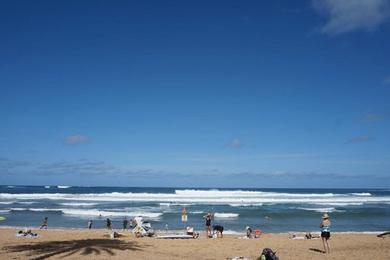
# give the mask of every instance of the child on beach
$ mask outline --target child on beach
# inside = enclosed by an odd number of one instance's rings
[[[321,231],[321,236],[325,253],[330,253],[330,247],[328,241],[330,237],[330,229],[331,223],[329,219],[329,215],[326,213],[324,215],[323,213],[322,220],[320,225]]]
[[[43,221],[41,227],[40,225],[40,229],[47,229],[48,227],[48,217],[45,217]]]

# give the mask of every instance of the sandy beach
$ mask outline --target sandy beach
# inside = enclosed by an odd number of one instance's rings
[[[390,237],[379,238],[372,234],[334,234],[330,240],[332,252],[328,255],[321,253],[322,245],[321,240],[292,240],[288,238],[288,234],[264,234],[260,239],[252,240],[238,239],[238,235],[226,235],[221,239],[207,239],[202,233],[200,239],[188,240],[164,240],[153,238],[136,238],[129,232],[119,232],[125,235],[116,239],[109,239],[109,231],[100,229],[92,230],[32,230],[39,234],[39,238],[20,238],[15,236],[17,228],[0,229],[0,259],[77,259],[81,257],[87,259],[212,259],[227,259],[237,256],[244,256],[255,260],[259,255],[262,248],[269,247],[273,249],[281,259],[364,259],[390,259]]]

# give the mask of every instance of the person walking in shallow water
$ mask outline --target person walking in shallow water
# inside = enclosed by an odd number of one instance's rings
[[[112,230],[112,223],[110,219],[108,218],[107,217],[106,222],[107,229]]]
[[[321,231],[321,237],[323,244],[324,249],[324,253],[330,253],[330,247],[328,241],[330,237],[330,231],[331,223],[329,217],[329,216],[326,212],[324,215],[323,213],[322,220],[320,225]]]

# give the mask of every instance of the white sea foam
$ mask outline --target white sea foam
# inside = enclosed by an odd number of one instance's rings
[[[370,193],[350,193],[351,195],[356,196],[372,196],[372,194]]]
[[[264,192],[256,191],[224,190],[176,190],[175,193],[135,193],[129,192],[125,193],[121,192],[103,193],[85,193],[81,194],[61,193],[38,193],[22,194],[0,193],[0,200],[13,200],[17,199],[36,200],[62,200],[75,202],[84,201],[126,202],[149,202],[162,203],[159,205],[168,207],[173,205],[183,206],[197,204],[204,204],[223,205],[230,204],[236,206],[240,205],[281,204],[315,204],[319,203],[323,204],[330,203],[386,203],[390,202],[390,196],[363,196],[361,192],[360,195],[345,194],[323,193],[314,194],[312,193],[303,193],[299,194],[291,193]]]
[[[21,204],[29,205],[34,204],[38,202],[30,201],[19,201],[16,203]]]
[[[234,207],[252,207],[263,206],[263,203],[252,203],[254,204],[246,203],[233,203],[229,204],[229,206]]]
[[[72,187],[70,186],[58,185],[57,188],[62,189],[66,189]]]
[[[271,192],[253,191],[231,190],[215,190],[217,189],[205,190],[187,189],[185,190],[175,190],[175,194],[180,195],[188,196],[205,197],[211,197],[209,196],[218,197],[244,197],[242,198],[249,197],[293,197],[297,198],[304,197],[304,198],[311,197],[315,198],[316,197],[331,197],[335,195],[332,193],[285,193]]]
[[[342,203],[338,203],[328,202],[326,203],[317,203],[314,205],[322,205],[337,206],[341,207],[354,206],[359,206],[364,205],[364,203],[358,202]]]
[[[15,203],[15,201],[1,201],[0,204],[7,205]]]
[[[311,208],[297,207],[296,209],[306,210],[309,211],[313,211],[323,213],[340,212],[346,212],[343,210],[337,210],[337,209],[333,207],[323,208]]]
[[[171,205],[171,203],[159,203],[160,206],[165,207],[170,207]]]
[[[67,206],[76,206],[74,207],[81,206],[93,206],[99,204],[97,203],[81,202],[70,202],[68,203],[59,203],[60,205]]]
[[[193,211],[189,213],[196,214],[203,214],[206,212],[202,211]]]
[[[52,187],[50,186],[43,186],[48,189]]]
[[[239,214],[235,213],[214,213],[214,217],[217,218],[238,218]]]
[[[2,210],[4,209],[0,210],[0,213],[7,213],[11,211],[9,210]]]
[[[91,209],[91,210],[70,209],[62,209],[63,213],[68,215],[87,216],[100,216],[107,217],[111,216],[115,217],[128,216],[136,217],[134,216],[141,216],[147,218],[156,218],[160,217],[163,213],[148,212],[144,212],[140,211],[136,212],[132,212],[108,211]]]
[[[141,216],[147,218],[156,218],[160,217],[163,213],[150,212],[136,211],[111,211],[91,209],[79,209],[59,208],[12,208],[9,210],[14,211],[22,211],[45,212],[62,212],[63,214],[70,215],[98,217],[99,216],[106,217],[113,216],[111,217],[130,216],[134,217],[137,216]]]

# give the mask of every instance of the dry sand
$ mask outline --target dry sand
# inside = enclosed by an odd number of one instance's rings
[[[208,239],[203,236],[195,240],[163,240],[152,238],[136,238],[127,231],[123,237],[116,239],[109,239],[107,230],[52,230],[34,231],[40,234],[38,238],[16,238],[16,229],[0,229],[0,259],[78,259],[82,258],[89,259],[228,259],[235,256],[244,256],[254,259],[258,257],[262,248],[269,247],[276,251],[281,260],[292,259],[386,259],[390,259],[390,236],[380,238],[370,234],[333,234],[330,243],[332,252],[328,255],[319,252],[322,248],[321,240],[289,240],[287,234],[264,234],[260,239],[252,240],[244,240],[232,235],[226,235],[221,239]]]

